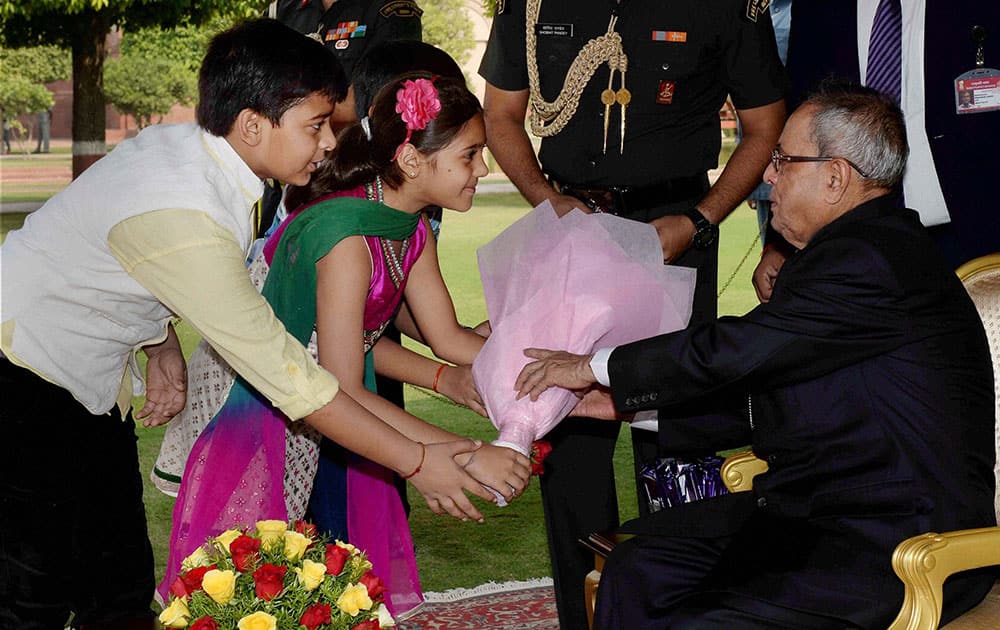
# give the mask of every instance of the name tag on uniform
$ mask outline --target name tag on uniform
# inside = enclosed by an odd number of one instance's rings
[[[536,36],[573,37],[573,24],[559,23],[536,23],[535,28]]]
[[[674,31],[652,30],[652,41],[661,41],[668,42],[683,43],[687,41],[687,31]]]

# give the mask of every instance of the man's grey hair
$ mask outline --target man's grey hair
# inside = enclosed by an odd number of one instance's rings
[[[802,104],[817,107],[813,115],[811,134],[820,155],[847,158],[867,175],[866,183],[871,186],[893,189],[902,181],[909,151],[903,115],[899,107],[876,90],[855,85],[829,81],[823,83],[819,90]]]

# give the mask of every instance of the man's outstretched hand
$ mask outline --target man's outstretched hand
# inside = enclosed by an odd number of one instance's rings
[[[589,364],[593,355],[577,355],[562,351],[557,351],[535,348],[529,348],[524,351],[525,356],[538,360],[525,365],[515,381],[515,388],[518,392],[518,399],[528,396],[533,400],[537,400],[538,396],[550,387],[557,386],[576,391],[585,390],[598,382]]]

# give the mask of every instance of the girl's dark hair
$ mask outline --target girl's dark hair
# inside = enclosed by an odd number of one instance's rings
[[[369,122],[372,138],[368,139],[360,122],[343,129],[338,136],[337,147],[332,155],[313,175],[308,185],[290,190],[286,198],[286,208],[291,211],[302,204],[334,191],[351,189],[380,177],[388,187],[397,188],[405,181],[402,172],[392,158],[399,146],[406,138],[406,125],[396,110],[396,94],[406,80],[431,79],[431,74],[420,72],[401,75],[383,87],[375,97]],[[415,130],[409,141],[421,154],[431,155],[448,145],[470,119],[483,111],[478,99],[468,90],[463,80],[436,76],[434,83],[442,107],[437,117],[423,130]]]
[[[411,72],[428,72],[434,75],[462,80],[464,77],[458,64],[447,52],[428,43],[415,40],[392,40],[381,42],[367,50],[362,57],[354,66],[351,73],[351,84],[354,90],[355,112],[359,120],[367,114],[373,100],[380,88],[399,75]]]

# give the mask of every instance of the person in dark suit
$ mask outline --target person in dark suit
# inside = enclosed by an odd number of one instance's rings
[[[906,115],[911,154],[904,183],[906,200],[919,205],[924,225],[952,268],[974,258],[1000,250],[1000,232],[997,228],[995,192],[991,184],[1000,168],[1000,160],[995,139],[1000,137],[1000,110],[958,116],[955,104],[955,79],[975,67],[978,47],[972,36],[973,26],[985,26],[987,64],[995,67],[1000,48],[1000,3],[971,0],[908,0],[902,3],[902,83],[901,106]],[[793,4],[787,66],[790,81],[789,106],[794,109],[820,81],[832,75],[856,82],[867,79],[867,63],[861,61],[866,52],[878,0],[812,0]],[[759,298],[766,299],[787,252],[780,247],[768,248],[753,276]]]
[[[897,208],[890,193],[901,178],[908,153],[901,110],[869,88],[842,87],[812,96],[788,120],[764,177],[773,187],[773,227],[795,248],[778,277],[770,300],[744,315],[584,356],[536,349],[516,384],[523,395],[535,396],[554,384],[587,393],[576,411],[612,418],[615,409],[623,413],[732,396],[739,398],[754,452],[769,463],[769,470],[754,479],[753,490],[666,509],[622,527],[639,535],[617,546],[606,562],[598,592],[596,628],[885,628],[898,612],[904,589],[890,567],[893,548],[904,539],[922,532],[994,525],[993,381],[989,350],[981,319],[949,264],[936,252],[915,211]],[[945,587],[945,621],[981,600],[993,582],[992,574],[972,572],[952,578]],[[586,389],[599,382],[611,390]]]

